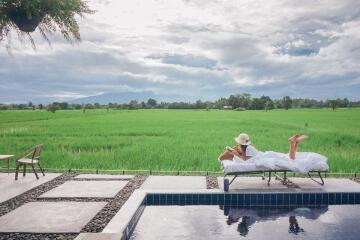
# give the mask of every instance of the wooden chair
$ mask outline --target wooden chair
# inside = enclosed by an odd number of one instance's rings
[[[33,151],[32,151],[23,157],[16,161],[16,167],[15,180],[19,179],[18,178],[18,175],[19,169],[22,165],[23,169],[23,176],[27,175],[26,174],[26,169],[27,165],[30,165],[32,168],[37,179],[39,179],[38,175],[35,169],[35,166],[38,165],[44,177],[45,175],[43,169],[41,168],[40,161],[40,156],[42,147],[41,143],[40,145],[36,145]],[[28,157],[32,156],[31,157],[31,158]]]

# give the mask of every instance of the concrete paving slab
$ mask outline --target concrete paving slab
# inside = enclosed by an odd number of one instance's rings
[[[110,179],[131,179],[135,176],[133,175],[119,175],[101,174],[79,174],[79,175],[74,178],[77,179]]]
[[[0,218],[0,232],[17,232],[40,233],[62,233],[66,232],[71,233],[75,233],[80,232],[83,227],[108,203],[105,202],[31,202],[24,205],[5,215]]]
[[[34,174],[30,172],[24,177],[20,173],[17,181],[15,181],[15,174],[13,173],[9,174],[5,173],[0,173],[0,203],[6,201],[40,185],[49,181],[61,175],[62,174],[56,173],[45,173],[45,177],[40,174],[39,175],[39,180],[36,179]]]
[[[230,184],[229,192],[280,192],[295,191],[294,189],[290,189],[279,181],[272,179],[269,186],[267,184],[267,179],[266,177],[263,181],[261,177],[237,177],[231,185]],[[219,187],[222,191],[223,189],[223,177],[218,177],[218,181]],[[231,181],[232,177],[228,179]]]
[[[47,192],[40,196],[40,198],[80,198],[85,197],[106,198],[110,198],[115,197],[116,194],[126,185],[128,181],[68,181],[57,187]]]
[[[303,191],[313,191],[332,192],[360,192],[360,184],[348,179],[346,179],[328,178],[324,179],[325,185],[322,186],[308,178],[290,178],[292,182],[293,182],[299,186],[300,186],[302,192]]]
[[[103,233],[102,233],[80,233],[77,238],[74,239],[76,240],[121,240],[122,236],[122,234]]]
[[[206,189],[206,177],[196,176],[149,176],[143,184],[141,188],[142,189]]]

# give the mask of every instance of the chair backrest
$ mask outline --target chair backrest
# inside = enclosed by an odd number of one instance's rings
[[[42,144],[38,144],[40,145],[36,145],[33,153],[32,160],[39,160],[40,158],[41,151],[42,147]]]

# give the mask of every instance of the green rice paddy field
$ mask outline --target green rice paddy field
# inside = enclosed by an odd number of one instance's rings
[[[46,111],[0,111],[0,154],[15,154],[19,156],[25,151],[38,143],[43,143],[42,164],[45,168],[58,169],[140,170],[193,171],[219,171],[218,155],[222,152],[225,146],[233,146],[235,136],[242,132],[247,132],[250,136],[253,143],[259,150],[271,150],[283,152],[288,152],[288,137],[296,133],[303,133],[311,136],[300,147],[300,151],[312,151],[327,155],[331,172],[344,172],[349,173],[360,172],[360,109],[340,109],[333,111],[326,109],[293,109],[291,110],[255,111],[181,110],[136,110],[132,111],[122,110],[87,110],[85,114],[81,111],[70,110],[66,111],[58,111],[54,114]]]

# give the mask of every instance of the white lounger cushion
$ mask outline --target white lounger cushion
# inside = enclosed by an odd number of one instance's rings
[[[264,167],[257,167],[255,163],[250,163],[252,162],[247,163],[247,161],[242,161],[245,163],[239,163],[233,160],[225,160],[221,161],[223,169],[225,173],[240,172],[246,172],[257,171],[270,170]]]
[[[258,171],[265,171],[269,170],[273,171],[278,170],[288,170],[294,172],[307,173],[310,171],[327,171],[328,169],[327,158],[324,156],[316,153],[308,152],[297,152],[295,160],[290,159],[287,154],[269,151],[265,152],[260,152],[255,156],[246,161],[244,161],[238,157],[234,156],[233,160],[225,160],[221,161],[223,169],[225,173],[241,172]]]

